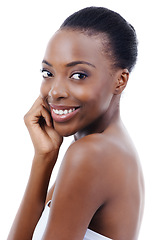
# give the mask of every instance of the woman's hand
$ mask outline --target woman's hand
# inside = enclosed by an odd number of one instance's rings
[[[47,192],[49,183],[53,168],[56,162],[59,150],[62,143],[62,137],[55,131],[50,114],[49,109],[47,105],[41,97],[38,98],[24,118],[25,123],[29,131],[35,150],[35,154],[28,183],[25,192],[24,196],[17,214],[9,234],[8,240],[32,239],[33,232],[43,210],[46,199]]]
[[[35,151],[35,155],[43,157],[48,156],[55,157],[58,153],[60,147],[62,143],[63,139],[55,130],[53,124],[51,116],[43,99],[39,96],[28,113],[24,116],[24,120],[30,134],[34,147]]]

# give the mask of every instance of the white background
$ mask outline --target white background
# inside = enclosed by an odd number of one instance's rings
[[[0,190],[0,239],[6,239],[11,225],[24,192],[29,173],[33,155],[33,148],[27,131],[23,122],[23,117],[39,94],[39,89],[41,82],[40,68],[47,42],[66,17],[75,11],[87,6],[95,5],[109,8],[118,12],[132,24],[136,29],[139,41],[139,56],[137,65],[130,77],[130,81],[123,95],[121,102],[121,112],[123,120],[136,146],[140,156],[144,174],[146,189],[146,197],[145,210],[139,240],[143,240],[160,239],[160,223],[159,219],[160,215],[160,155],[159,151],[160,147],[160,115],[159,111],[160,63],[159,59],[160,55],[160,23],[159,4],[158,0],[147,1],[136,0],[132,1],[126,0],[82,0],[78,1],[74,0],[62,1],[47,0],[43,1],[39,0],[30,0],[26,1],[18,0],[1,1],[0,8],[0,97]],[[65,140],[61,153],[62,155],[70,139]]]

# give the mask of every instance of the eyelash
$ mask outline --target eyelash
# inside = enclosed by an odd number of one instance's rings
[[[41,69],[40,71],[41,71],[42,75],[43,78],[49,78],[49,77],[53,77],[53,74],[49,71],[45,69]],[[44,76],[44,73],[50,74],[48,76]],[[50,76],[49,76],[50,75]]]
[[[87,76],[88,78],[87,74],[79,72],[75,72],[77,73],[73,73],[70,78],[73,79],[78,80],[82,80],[86,79]],[[83,76],[83,77],[78,79],[73,77],[75,75]]]
[[[87,79],[85,78],[89,76],[88,75],[84,73],[80,72],[76,72],[72,74],[70,78],[73,79],[78,80],[82,80]],[[54,77],[54,75],[49,71],[45,69],[41,69],[40,72],[41,70],[42,76],[43,78],[47,78]],[[77,77],[74,77],[72,76],[76,75],[81,78],[77,79]],[[47,75],[46,77],[44,74],[45,72]]]

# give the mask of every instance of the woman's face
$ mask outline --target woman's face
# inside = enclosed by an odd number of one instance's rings
[[[110,59],[103,55],[102,50],[102,44],[100,38],[86,35],[78,31],[68,30],[59,30],[51,39],[46,50],[43,62],[42,63],[42,69],[43,81],[41,87],[41,95],[46,101],[53,120],[54,127],[59,134],[63,136],[68,136],[84,130],[91,127],[94,122],[101,118],[102,115],[106,114],[113,96],[115,87],[114,74]]]

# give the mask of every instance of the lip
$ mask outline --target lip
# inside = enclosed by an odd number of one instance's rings
[[[50,107],[50,108],[60,110],[67,110],[75,108],[79,108],[81,106],[70,105],[72,106],[59,105],[55,105],[51,103],[48,103]]]
[[[80,106],[70,106],[54,105],[49,103],[50,108],[51,112],[51,115],[54,121],[57,122],[61,123],[66,122],[73,118],[79,111],[80,110]],[[53,110],[69,110],[71,109],[75,109],[75,110],[69,113],[60,115],[56,114]]]

